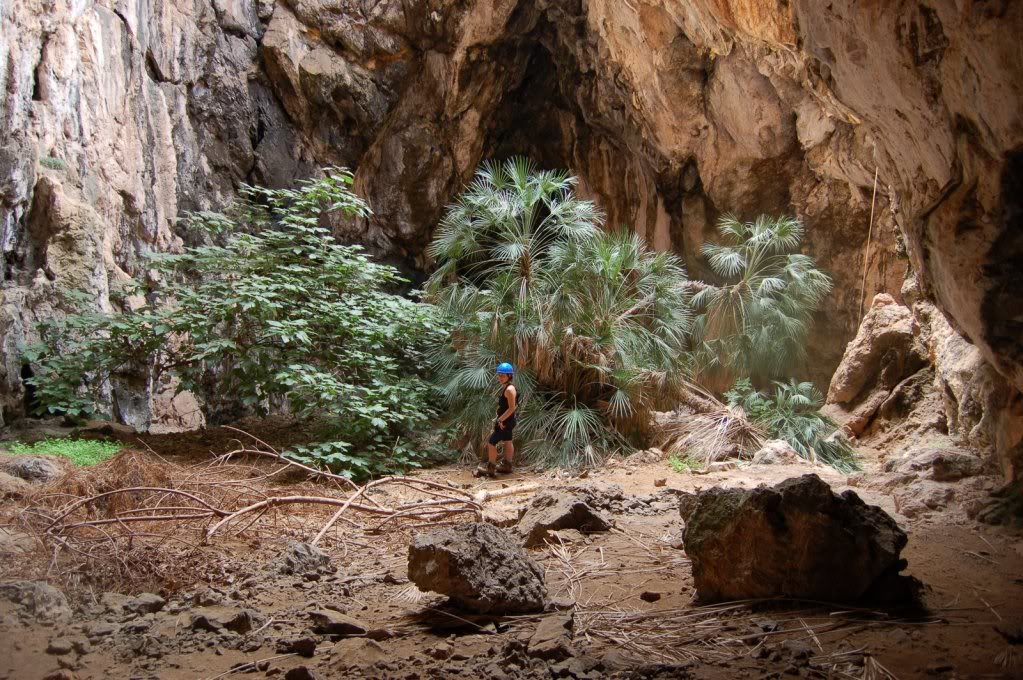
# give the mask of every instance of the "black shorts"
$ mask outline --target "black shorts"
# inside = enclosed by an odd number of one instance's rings
[[[495,423],[494,430],[488,440],[489,444],[496,446],[499,442],[506,441],[511,442],[513,438],[513,431],[516,423],[514,418],[509,418],[503,425],[503,427],[498,427],[496,420]]]

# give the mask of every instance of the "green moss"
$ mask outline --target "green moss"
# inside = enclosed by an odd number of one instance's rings
[[[52,455],[66,457],[79,466],[90,466],[104,461],[112,457],[124,447],[122,443],[96,440],[86,440],[66,438],[48,439],[30,444],[16,442],[10,447],[9,455]]]

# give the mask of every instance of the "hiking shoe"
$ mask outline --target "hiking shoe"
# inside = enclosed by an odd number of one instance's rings
[[[496,474],[495,466],[491,463],[481,463],[476,469],[473,474],[474,477],[494,477]]]
[[[513,472],[513,466],[511,462],[505,459],[497,465],[496,472],[499,474],[508,474]]]

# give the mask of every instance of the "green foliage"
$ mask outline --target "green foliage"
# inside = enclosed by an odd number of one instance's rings
[[[490,431],[495,414],[495,365],[502,360],[514,362],[520,403],[516,438],[527,457],[549,464],[575,465],[595,462],[611,451],[628,448],[627,436],[643,428],[653,407],[671,404],[683,385],[686,368],[686,334],[690,326],[684,270],[676,256],[649,251],[638,236],[602,232],[602,215],[592,203],[574,196],[575,179],[562,172],[538,171],[525,159],[512,159],[500,165],[484,164],[467,190],[447,210],[429,252],[440,264],[428,284],[429,299],[438,305],[451,327],[451,334],[435,347],[432,361],[455,424],[468,441],[479,442]]]
[[[741,407],[748,417],[767,431],[770,437],[787,441],[800,456],[808,460],[822,462],[844,472],[860,469],[855,452],[846,440],[838,433],[836,424],[817,410],[823,405],[823,397],[811,383],[791,380],[787,383],[776,382],[773,398],[755,390],[748,379],[740,379],[725,395],[730,407]]]
[[[65,438],[51,438],[30,444],[14,442],[10,448],[11,455],[50,455],[66,457],[79,466],[90,466],[107,460],[124,448],[121,443],[98,440],[88,440]]]
[[[667,461],[672,470],[677,473],[686,473],[702,469],[704,465],[697,458],[689,456],[680,456],[677,454],[671,454]]]
[[[67,163],[63,160],[59,158],[50,156],[44,156],[39,159],[40,165],[50,169],[62,171],[67,169]]]
[[[723,216],[718,226],[722,244],[705,244],[703,254],[713,271],[726,282],[720,286],[701,284],[692,301],[697,311],[693,340],[696,351],[696,378],[702,385],[721,389],[737,377],[749,377],[755,385],[763,385],[774,379],[788,374],[793,365],[805,358],[805,340],[814,315],[832,286],[830,278],[817,268],[812,258],[797,252],[804,234],[802,224],[794,218],[761,216],[752,222],[743,222],[732,216]]]
[[[353,450],[373,456],[391,451],[397,438],[423,425],[436,414],[429,386],[422,378],[420,348],[426,338],[440,330],[429,307],[386,292],[401,282],[395,269],[372,263],[357,246],[339,245],[323,225],[323,216],[331,212],[351,217],[369,215],[368,205],[348,190],[353,178],[346,170],[328,169],[323,179],[305,181],[292,191],[243,187],[239,202],[227,213],[189,214],[187,227],[206,235],[215,244],[186,248],[182,253],[150,255],[151,285],[122,292],[145,297],[146,305],[113,313],[86,311],[40,325],[44,343],[29,350],[25,356],[39,367],[33,380],[39,400],[50,410],[75,417],[88,414],[101,402],[112,381],[146,379],[153,382],[172,374],[183,387],[203,397],[208,408],[237,403],[261,415],[281,408],[304,415],[327,415],[337,424],[337,441],[316,449],[295,450],[294,455],[317,459],[339,470],[364,471],[368,466],[354,462]]]

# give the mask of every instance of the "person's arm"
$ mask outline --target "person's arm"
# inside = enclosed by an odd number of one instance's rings
[[[515,386],[510,386],[505,393],[509,404],[508,408],[499,418],[499,423],[503,426],[506,420],[514,414],[516,409],[516,404],[517,392]]]

